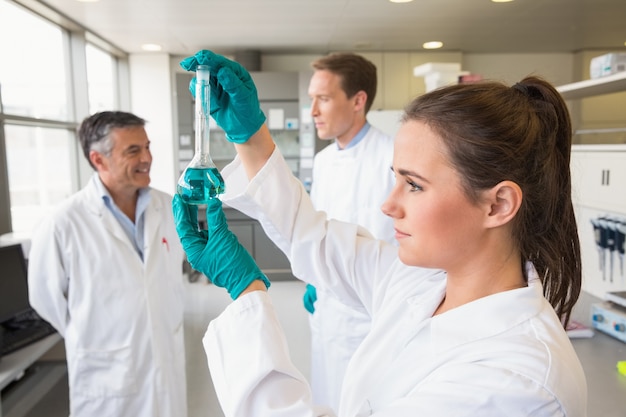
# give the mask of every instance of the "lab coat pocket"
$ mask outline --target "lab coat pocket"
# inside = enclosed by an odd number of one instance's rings
[[[132,395],[137,393],[137,384],[135,372],[132,365],[132,352],[130,347],[124,347],[103,351],[83,350],[78,352],[75,367],[73,390],[79,395],[94,398]]]

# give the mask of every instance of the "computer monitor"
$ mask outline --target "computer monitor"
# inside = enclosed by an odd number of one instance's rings
[[[11,244],[13,245],[0,246],[0,324],[30,310],[31,310],[28,295],[27,270],[25,258],[22,249],[21,244]]]

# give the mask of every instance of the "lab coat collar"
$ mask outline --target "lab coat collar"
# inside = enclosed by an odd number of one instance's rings
[[[99,219],[109,231],[117,239],[128,243],[129,247],[134,250],[134,248],[123,230],[122,226],[118,222],[106,206],[103,198],[102,189],[104,188],[96,172],[92,177],[83,190],[85,194],[84,200],[86,209]],[[150,248],[154,242],[154,239],[159,239],[161,227],[160,222],[161,216],[152,214],[153,210],[157,212],[166,209],[159,198],[151,198],[148,204],[144,215],[145,219],[144,231],[145,235],[144,244],[144,257],[146,265],[150,254]],[[148,187],[145,192],[149,193],[152,188]]]
[[[335,145],[339,151],[346,150],[354,147],[359,143],[360,143],[365,136],[368,132],[370,128],[370,125],[367,121],[364,125],[355,136],[347,145],[344,149],[340,148],[338,143],[335,139]]]
[[[545,305],[542,285],[532,264],[527,265],[528,286],[487,296],[433,317],[430,327],[431,340],[433,349],[445,349],[492,336],[506,331],[522,323],[539,314]],[[485,325],[481,325],[481,317],[484,317]]]
[[[88,194],[89,207],[94,214],[101,216],[103,211],[107,208],[104,202],[104,198],[112,199],[108,191],[101,181],[96,171],[88,183],[85,187],[85,190]],[[145,199],[145,206],[150,207],[152,202],[155,207],[160,210],[162,206],[159,200],[151,199],[149,195],[151,187],[147,187],[140,190],[141,198]]]
[[[364,390],[367,394],[360,398],[355,398],[352,402],[360,406],[360,415],[367,415],[404,395],[408,395],[408,390],[422,383],[426,376],[423,372],[428,371],[428,366],[422,367],[415,373],[406,371],[407,365],[416,361],[428,361],[435,357],[445,361],[452,360],[450,353],[455,351],[461,345],[488,338],[508,330],[538,314],[546,304],[542,290],[542,286],[532,265],[527,265],[529,286],[487,296],[433,317],[434,312],[445,294],[445,278],[437,283],[438,276],[433,276],[428,282],[424,281],[430,288],[407,300],[409,312],[398,330],[398,334],[407,334],[406,339],[399,344],[400,349],[393,353],[393,359],[378,377]],[[407,391],[399,394],[398,387],[406,387]]]

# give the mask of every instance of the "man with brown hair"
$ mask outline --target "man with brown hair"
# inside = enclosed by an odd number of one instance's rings
[[[332,141],[314,157],[311,197],[316,209],[325,211],[330,218],[355,223],[365,228],[377,238],[394,242],[393,222],[379,209],[395,183],[391,168],[393,153],[393,139],[369,124],[366,118],[376,95],[377,83],[377,70],[373,63],[361,56],[351,53],[334,53],[318,59],[311,64],[314,69],[308,91],[311,101],[311,113],[319,139]],[[332,288],[317,288],[308,284],[303,303],[310,313],[311,337],[312,341],[311,384],[315,403],[331,405],[337,412],[343,378],[350,358],[369,330],[370,324],[370,314],[359,306],[350,305],[333,294]]]

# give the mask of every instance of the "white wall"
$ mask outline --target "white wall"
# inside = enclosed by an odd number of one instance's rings
[[[379,81],[378,93],[372,109],[401,110],[412,98],[426,91],[423,78],[413,76],[413,67],[429,62],[460,62],[464,71],[480,74],[485,78],[496,79],[512,84],[529,74],[540,75],[557,86],[575,81],[574,76],[580,73],[580,60],[576,61],[576,55],[567,53],[541,54],[463,54],[459,52],[370,52],[362,54],[377,65]],[[151,174],[153,187],[174,193],[178,174],[177,157],[177,127],[175,103],[174,73],[185,71],[178,64],[185,57],[151,53],[130,55],[131,111],[148,120],[146,128],[152,142],[152,150],[154,159]],[[311,71],[310,63],[320,55],[313,54],[267,54],[261,56],[261,70],[266,71]]]
[[[541,75],[556,86],[579,80],[574,78],[580,71],[575,62],[575,55],[570,53],[518,54],[465,54],[458,52],[361,52],[356,51],[370,60],[378,67],[379,89],[373,109],[390,110],[402,109],[409,100],[425,91],[423,78],[413,76],[413,67],[429,62],[460,62],[463,70],[482,75],[486,78],[498,80],[513,84],[529,74]],[[266,71],[311,71],[310,63],[321,55],[313,54],[295,54],[267,54],[261,56],[261,70]],[[177,64],[183,57],[172,57],[172,65],[175,71],[183,71]]]
[[[146,130],[151,142],[151,149],[153,160],[151,171],[151,186],[170,193],[174,194],[178,170],[175,160],[175,155],[173,107],[173,90],[170,71],[170,58],[168,54],[134,54],[129,57],[131,108],[131,112],[147,120]]]
[[[556,86],[570,83],[574,81],[574,55],[570,53],[548,53],[544,54],[463,54],[462,69],[481,75],[486,78],[503,81],[509,84],[513,84],[528,75],[536,75],[541,76]]]
[[[311,62],[323,55],[319,54],[267,54],[261,56],[261,67],[263,71],[291,71],[295,72],[304,71],[311,71]]]
[[[557,86],[574,81],[574,54],[566,53],[540,54],[463,54],[459,52],[365,52],[359,53],[377,65],[379,85],[377,95],[372,109],[389,110],[402,109],[412,98],[425,92],[424,78],[413,76],[413,67],[429,62],[461,62],[462,70],[482,75],[483,77],[502,81],[512,84],[531,74],[540,75]],[[320,55],[310,54],[271,54],[262,56],[262,71],[311,71],[310,63]]]

